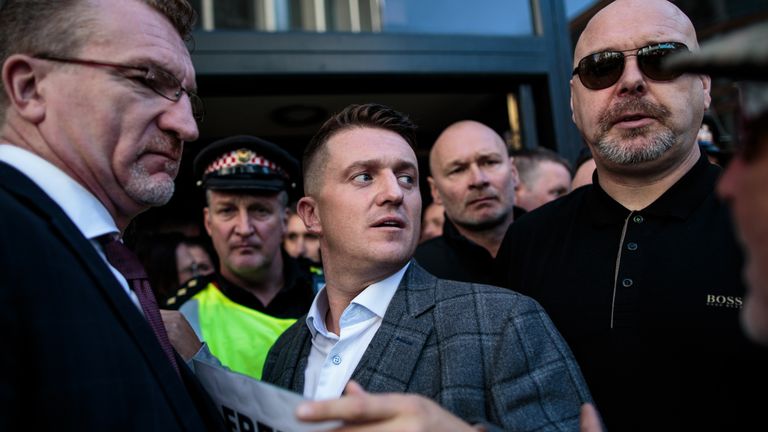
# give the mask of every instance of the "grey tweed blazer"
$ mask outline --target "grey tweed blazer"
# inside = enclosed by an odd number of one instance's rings
[[[438,279],[412,261],[386,312],[381,326],[351,377],[369,392],[404,392],[424,395],[471,424],[484,424],[490,430],[527,431],[578,431],[579,405],[591,400],[588,389],[570,350],[544,311],[534,300],[507,289]],[[270,351],[263,372],[263,380],[303,394],[304,375],[311,346],[311,333],[302,317],[279,338]]]

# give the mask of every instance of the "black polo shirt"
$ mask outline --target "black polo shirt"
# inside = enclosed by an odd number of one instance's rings
[[[768,365],[765,352],[748,342],[740,329],[738,316],[745,291],[741,279],[742,256],[734,237],[727,207],[716,198],[714,189],[720,170],[703,156],[691,170],[656,201],[641,211],[629,211],[611,198],[596,182],[534,211],[511,224],[497,257],[495,282],[535,298],[541,303],[573,350],[609,430],[738,430],[747,423],[747,409],[757,406],[744,391],[752,386],[764,395]]]
[[[420,244],[415,251],[414,258],[426,270],[439,278],[474,283],[488,283],[492,281],[494,261],[493,256],[483,247],[463,236],[449,219],[446,214],[442,235]],[[523,209],[514,206],[513,211],[514,219],[525,213]]]

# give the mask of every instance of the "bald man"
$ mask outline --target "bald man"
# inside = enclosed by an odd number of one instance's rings
[[[738,316],[745,294],[740,275],[742,261],[726,206],[715,196],[715,184],[721,170],[701,155],[695,140],[704,112],[710,103],[710,79],[707,75],[670,73],[658,67],[661,59],[674,53],[699,50],[695,31],[689,19],[674,4],[661,0],[617,0],[599,11],[588,24],[575,46],[571,102],[575,122],[594,157],[596,168],[595,184],[585,186],[513,223],[496,260],[504,278],[496,282],[535,297],[545,308],[574,351],[609,430],[749,430],[748,406],[754,403],[743,388],[764,381],[765,373],[756,365],[766,357],[751,355],[753,348],[740,332]],[[664,426],[656,424],[660,416],[671,421]],[[757,386],[755,391],[761,394],[765,387]]]
[[[509,155],[503,139],[493,130],[484,124],[473,121],[461,121],[451,125],[443,131],[434,144],[430,153],[430,165],[431,175],[428,180],[434,202],[444,206],[446,216],[442,235],[421,244],[416,250],[415,258],[425,269],[441,278],[469,282],[487,282],[491,280],[493,262],[505,233],[517,214],[524,212],[515,208],[515,187],[518,182],[517,171]]]

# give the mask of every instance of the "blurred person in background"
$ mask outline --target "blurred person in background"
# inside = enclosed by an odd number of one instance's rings
[[[571,188],[571,170],[569,162],[549,149],[539,147],[513,154],[513,160],[519,176],[519,182],[515,189],[516,196],[515,201],[516,205],[529,212],[570,192]]]
[[[318,265],[320,264],[321,260],[320,256],[319,239],[316,235],[307,231],[303,222],[293,208],[289,212],[283,244],[285,250],[292,258],[305,258]]]
[[[593,176],[596,166],[594,159],[590,150],[588,147],[582,147],[574,165],[574,172],[571,187],[572,191],[580,187],[588,184],[592,184]]]
[[[136,252],[145,269],[159,304],[164,304],[169,297],[176,295],[178,289],[185,283],[193,278],[213,273],[215,269],[207,244],[201,239],[188,237],[178,232],[169,232],[147,235],[139,238],[136,245]]]
[[[424,209],[423,213],[421,229],[420,243],[422,243],[433,238],[441,236],[443,233],[443,228],[445,220],[444,208],[442,205],[432,202]]]

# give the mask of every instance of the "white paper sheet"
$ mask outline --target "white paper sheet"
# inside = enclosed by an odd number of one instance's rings
[[[306,423],[297,421],[294,413],[297,406],[306,399],[301,395],[235,372],[194,360],[195,373],[216,404],[218,409],[223,413],[225,421],[230,430],[239,432],[264,430],[264,424],[276,431],[288,432],[323,431],[339,427],[341,422]]]

